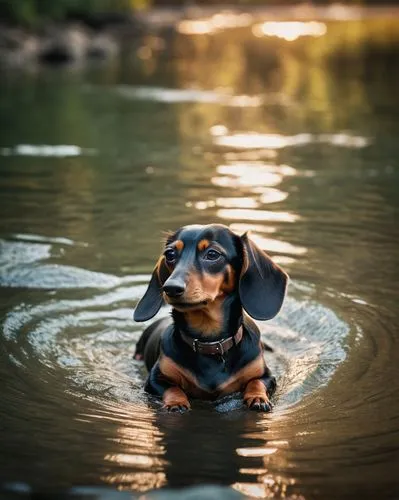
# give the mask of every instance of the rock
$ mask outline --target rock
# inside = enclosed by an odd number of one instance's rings
[[[8,64],[18,66],[26,63],[36,58],[39,47],[39,40],[35,35],[27,33],[20,29],[0,27],[0,59]]]
[[[39,59],[42,61],[55,64],[60,63],[77,62],[84,59],[88,51],[90,40],[87,32],[79,26],[67,26],[65,27],[59,27],[51,34],[47,36],[39,55]]]
[[[141,36],[145,31],[145,25],[136,15],[128,14],[118,15],[113,13],[105,15],[72,22],[70,20],[63,23],[55,23],[49,21],[36,30],[20,28],[0,24],[0,62],[11,66],[34,65],[38,63],[51,64],[81,64],[94,59],[108,59],[118,55],[122,47]],[[88,24],[92,20],[93,27]]]

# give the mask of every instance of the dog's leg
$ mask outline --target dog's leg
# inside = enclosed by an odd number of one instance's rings
[[[271,376],[270,371],[266,368],[264,375],[258,379],[251,379],[246,386],[243,397],[245,403],[250,410],[270,412],[272,408],[272,405],[269,399],[273,394],[276,388],[276,382],[275,377]]]
[[[191,408],[190,404],[186,395],[182,389],[171,382],[162,374],[162,373],[157,362],[151,370],[146,384],[145,389],[149,393],[162,398],[164,403],[163,407],[168,411],[173,412],[178,412],[183,413],[187,411]]]

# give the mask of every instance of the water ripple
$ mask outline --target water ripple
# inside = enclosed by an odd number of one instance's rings
[[[262,96],[237,95],[233,95],[229,92],[225,91],[217,91],[194,89],[174,89],[172,88],[119,85],[115,89],[120,96],[130,99],[154,101],[168,103],[195,103],[218,104],[233,107],[259,107],[263,102]]]
[[[10,148],[2,148],[0,152],[2,156],[11,156],[48,157],[64,158],[91,155],[95,154],[96,151],[92,149],[84,148],[74,145],[54,145],[20,144]]]
[[[253,133],[246,133],[226,135],[222,135],[214,137],[214,144],[222,147],[238,149],[279,149],[296,146],[302,146],[314,143],[323,143],[341,147],[354,148],[363,148],[367,146],[371,143],[370,139],[360,136],[355,136],[344,133],[332,134],[321,134],[317,135],[308,133],[303,133],[292,136],[288,136],[280,134],[264,134],[252,132]]]
[[[123,401],[142,401],[140,389],[143,382],[142,366],[132,361],[135,344],[142,328],[132,322],[133,303],[144,294],[149,276],[130,276],[123,279],[104,274],[105,290],[101,290],[101,282],[96,272],[68,267],[69,284],[78,283],[84,278],[87,286],[97,285],[91,293],[75,285],[75,299],[53,297],[35,305],[22,304],[10,311],[4,319],[2,333],[11,363],[20,367],[34,363],[46,365],[49,377],[60,369],[64,370],[75,391]],[[274,348],[274,353],[268,355],[268,361],[279,378],[279,389],[277,397],[281,408],[292,405],[327,382],[345,357],[344,341],[350,330],[333,312],[319,304],[289,297],[278,318],[260,326],[264,340]],[[65,285],[63,272],[54,273],[56,268],[44,264],[32,266],[32,283],[50,283],[61,292]],[[292,284],[293,291],[301,289],[301,285]],[[168,308],[163,308],[162,315],[168,314]]]

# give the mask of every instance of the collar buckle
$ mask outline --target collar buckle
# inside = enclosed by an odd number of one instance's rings
[[[216,352],[218,355],[223,356],[224,352],[224,347],[222,342],[220,341],[216,341],[218,342],[211,343],[215,346]]]

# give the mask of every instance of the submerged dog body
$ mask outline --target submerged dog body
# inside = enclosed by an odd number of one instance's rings
[[[167,238],[165,249],[154,270],[147,291],[136,308],[134,316],[135,321],[145,321],[155,316],[165,301],[172,306],[172,318],[166,318],[156,321],[145,330],[137,345],[135,359],[143,358],[150,373],[146,385],[146,391],[162,398],[165,406],[169,411],[183,411],[190,408],[188,396],[205,399],[214,399],[233,392],[242,391],[244,401],[249,408],[264,411],[271,410],[269,398],[274,392],[276,383],[265,363],[259,330],[250,317],[260,320],[270,319],[277,314],[284,300],[288,277],[276,264],[245,235],[239,237],[223,225],[214,224],[206,226],[185,226]]]

